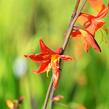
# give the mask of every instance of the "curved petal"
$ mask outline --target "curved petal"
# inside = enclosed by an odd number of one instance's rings
[[[104,25],[106,23],[103,21],[98,21],[97,25],[95,29],[95,31],[96,31]]]
[[[96,41],[93,36],[89,33],[88,32],[88,37],[87,35],[86,39],[93,48],[97,50],[95,51],[101,52],[101,49]]]
[[[75,59],[71,57],[66,55],[62,55],[59,57],[63,60],[70,61],[68,60],[73,60]]]
[[[100,18],[98,19],[105,17],[109,11],[109,4],[108,7],[105,7],[105,5],[103,5],[101,10],[96,17],[96,18]]]
[[[58,54],[60,54],[61,53],[63,49],[61,48],[59,48],[54,51]]]
[[[81,37],[82,41],[83,47],[86,53],[88,53],[89,47],[90,49],[90,44],[88,42],[85,37]]]
[[[98,44],[94,38],[93,33],[92,35],[89,31],[80,29],[80,31],[82,35],[81,36],[83,45],[86,52],[88,52],[89,47],[92,46],[92,48],[97,49],[95,50],[101,52],[101,49]]]
[[[39,63],[43,63],[49,60],[50,60],[51,56],[48,54],[32,54],[30,55],[25,55],[26,58],[29,58],[33,61]]]
[[[49,62],[42,63],[37,70],[35,70],[32,72],[38,73],[42,73],[46,71],[47,71],[48,66],[50,62],[48,61]]]
[[[44,42],[42,42],[44,41],[40,39],[40,49],[42,53],[46,53],[51,54],[56,53],[54,52],[46,46]]]
[[[60,74],[59,61],[60,60],[55,60],[57,61],[52,61],[51,64],[53,71],[53,85],[54,89],[56,89],[58,82]]]
[[[53,86],[55,90],[56,88],[57,87],[60,74],[60,71],[56,72],[58,73],[53,74]]]

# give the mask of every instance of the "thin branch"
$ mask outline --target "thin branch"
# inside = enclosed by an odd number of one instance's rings
[[[53,109],[53,102],[54,90],[55,92],[53,85],[52,88],[50,96],[50,109]]]
[[[48,89],[44,103],[44,104],[42,109],[46,109],[47,107],[47,103],[48,105],[49,98],[53,85],[53,79],[52,77],[48,88]]]
[[[80,9],[77,8],[79,8],[80,0],[78,0],[75,7],[73,16],[71,17],[71,21],[68,29],[65,35],[65,37],[64,42],[62,46],[62,50],[61,54],[64,54],[65,51],[69,41],[71,32],[72,32],[74,25],[80,14],[87,0],[83,0],[83,1],[82,5]],[[50,82],[46,97],[43,107],[43,109],[46,109],[47,107],[48,101],[50,96],[50,106],[51,104],[50,109],[52,109],[53,106],[52,105],[53,101],[52,100],[54,94],[53,81],[53,77]],[[61,64],[61,59],[60,61],[60,66]]]
[[[80,0],[77,0],[75,8],[73,14],[71,18],[73,18],[75,15],[78,9],[80,2]]]

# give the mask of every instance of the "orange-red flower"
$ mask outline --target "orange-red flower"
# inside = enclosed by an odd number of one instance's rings
[[[55,51],[53,51],[46,46],[42,40],[40,40],[40,48],[41,52],[40,50],[41,53],[39,54],[35,54],[25,55],[25,57],[29,58],[33,61],[40,64],[40,66],[37,70],[33,71],[36,73],[41,73],[46,72],[48,73],[52,67],[53,73],[53,84],[54,88],[56,88],[60,74],[60,64],[59,66],[60,59],[65,60],[71,60],[73,59],[69,56],[64,55],[60,55],[60,54],[62,50],[61,48],[60,48]]]
[[[76,33],[76,38],[77,36],[81,37],[82,42],[84,50],[86,51],[84,52],[88,52],[88,51],[90,47],[90,46],[95,49],[97,50],[95,51],[101,51],[101,50],[98,44],[94,38],[94,37],[89,31],[78,28],[77,30],[76,28],[76,30],[72,32],[72,36],[74,37]]]
[[[82,13],[78,19],[78,22],[82,25],[84,25],[84,29],[81,29],[79,28],[75,30],[71,33],[73,37],[80,36],[81,36],[81,37],[85,51],[88,52],[88,50],[90,46],[94,48],[98,51],[102,51],[101,50],[99,46],[94,38],[95,36],[95,32],[104,25],[105,22],[102,20],[100,19],[106,16],[109,11],[109,6],[107,7],[104,6],[106,5],[102,5],[101,11],[95,16],[85,13]]]
[[[95,16],[85,13],[82,13],[79,18],[78,21],[79,23],[85,26],[86,30],[90,32],[92,34],[93,34],[101,27],[102,27],[105,22],[105,21],[102,20],[102,18],[106,16],[109,11],[109,6],[107,7],[104,6],[106,5],[103,5],[100,12]]]

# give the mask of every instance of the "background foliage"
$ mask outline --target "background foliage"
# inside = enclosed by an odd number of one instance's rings
[[[31,72],[38,67],[35,63],[33,63],[29,60],[25,60],[24,54],[35,53],[39,52],[39,42],[40,36],[49,47],[55,49],[61,46],[63,42],[65,30],[67,29],[71,14],[75,4],[75,0],[57,0],[59,1],[51,0],[0,0],[0,109],[8,109],[6,105],[6,99],[16,100],[20,96],[24,96],[24,101],[20,108],[21,109],[41,109],[45,96],[50,79],[51,73],[49,73],[49,78],[46,78],[46,74],[37,75]],[[82,105],[89,109],[109,109],[109,84],[108,86],[109,80],[109,41],[108,32],[105,32],[102,28],[96,33],[96,38],[102,49],[102,53],[98,53],[94,50],[90,49],[88,54],[84,53],[82,48],[82,53],[75,51],[74,40],[71,40],[66,53],[77,58],[77,60],[73,62],[68,62],[63,64],[63,68],[60,81],[57,89],[55,94],[60,94],[65,97],[59,103],[55,103],[55,109],[82,109]],[[109,15],[105,18],[106,22],[104,27],[109,29]],[[84,11],[94,12],[90,7],[88,3]],[[106,0],[103,1],[107,4],[109,2]]]

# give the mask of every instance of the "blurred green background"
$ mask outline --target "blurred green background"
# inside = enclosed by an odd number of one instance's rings
[[[61,46],[63,42],[65,30],[67,29],[70,19],[76,0],[57,0],[59,1],[53,0],[0,0],[0,109],[9,109],[6,105],[6,100],[8,99],[13,100],[17,99],[21,96],[24,96],[24,101],[20,108],[21,109],[41,109],[43,104],[47,89],[50,81],[51,73],[49,73],[49,78],[47,78],[45,73],[38,75],[31,72],[39,66],[36,64],[31,61],[24,58],[24,54],[35,53],[39,53],[39,39],[42,38],[47,45],[51,48],[55,49]],[[82,48],[82,53],[76,52],[73,39],[68,46],[66,53],[72,56],[77,58],[77,60],[72,62],[67,62],[63,64],[61,76],[55,95],[59,94],[64,96],[64,99],[60,100],[60,102],[56,102],[53,109],[109,109],[109,41],[108,32],[106,32],[101,28],[96,34],[96,38],[102,49],[102,53],[97,53],[94,49],[90,49],[87,55]],[[106,24],[103,26],[109,30],[109,15],[105,16]],[[84,10],[84,11],[88,11],[93,12],[91,8],[90,9],[88,3]],[[107,4],[109,2],[106,0],[103,1]]]

